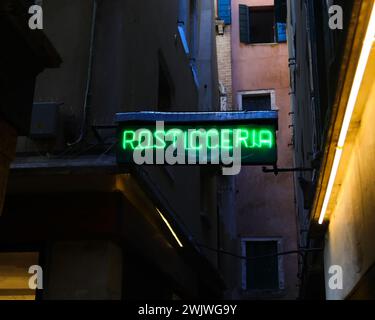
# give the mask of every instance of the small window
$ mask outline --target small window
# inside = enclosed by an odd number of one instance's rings
[[[275,6],[263,6],[251,7],[244,5],[239,5],[240,42],[248,44],[267,43],[282,42],[286,42],[286,21],[287,15],[286,0],[275,0]]]
[[[242,110],[245,111],[267,111],[271,110],[271,95],[269,94],[255,95],[248,95],[244,94],[246,95],[242,95]]]
[[[274,28],[275,24],[274,15],[274,7],[249,7],[249,16],[250,24],[249,22],[250,34],[250,43],[271,43],[275,42],[275,35]]]
[[[279,110],[276,106],[276,100],[275,91],[272,89],[265,89],[263,90],[241,91],[237,93],[237,98],[239,110],[246,111],[262,111]]]
[[[282,289],[281,284],[280,263],[279,258],[277,255],[278,251],[279,241],[275,240],[247,240],[242,242],[243,244],[243,252],[248,259],[246,261],[244,265],[243,280],[243,289],[250,291],[269,290],[278,290]]]

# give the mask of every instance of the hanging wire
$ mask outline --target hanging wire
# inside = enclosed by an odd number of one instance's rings
[[[303,255],[304,253],[313,252],[319,252],[324,250],[323,248],[319,248],[301,249],[282,252],[278,252],[280,253],[266,255],[249,257],[240,255],[227,251],[219,249],[212,248],[208,246],[198,243],[196,243],[196,245],[202,248],[212,251],[228,255],[233,257],[236,258],[244,260],[249,260],[267,258],[280,256],[294,254],[298,254]]]

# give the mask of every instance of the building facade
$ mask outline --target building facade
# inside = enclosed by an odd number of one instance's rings
[[[224,249],[235,242],[233,233],[225,224],[228,212],[217,208],[217,170],[195,167],[118,167],[115,158],[115,113],[133,111],[219,111],[219,98],[215,42],[214,6],[211,1],[122,1],[118,0],[50,1],[42,2],[44,13],[44,31],[62,57],[63,63],[59,69],[44,72],[37,79],[30,133],[18,138],[16,161],[12,163],[4,213],[0,220],[0,261],[3,270],[8,270],[8,280],[16,265],[18,270],[25,269],[32,261],[43,268],[43,290],[32,291],[24,284],[25,275],[16,277],[0,290],[1,296],[34,297],[45,299],[135,299],[150,298],[167,299],[208,297],[220,298],[231,285],[233,262],[223,263],[217,250],[218,243]]]
[[[1,216],[9,172],[9,167],[15,156],[16,142],[18,135],[27,131],[30,125],[33,93],[34,93],[35,79],[38,74],[46,68],[57,67],[60,62],[60,58],[45,36],[40,30],[33,32],[28,28],[28,22],[26,13],[28,8],[22,1],[17,1],[13,2],[4,0],[0,5],[0,13],[1,17],[0,28],[0,34],[3,40],[8,45],[0,52],[0,59],[1,61],[0,90],[2,98],[0,104],[0,214]]]
[[[258,111],[277,110],[279,115],[279,127],[277,135],[278,153],[278,168],[291,168],[293,163],[291,143],[289,88],[288,53],[285,30],[287,13],[285,1],[219,0],[217,4],[217,40],[219,80],[224,88],[222,94],[227,100],[227,110]],[[236,228],[239,239],[238,250],[240,255],[247,258],[242,260],[239,281],[237,288],[237,297],[244,299],[293,299],[297,297],[297,254],[283,255],[283,252],[297,250],[296,220],[293,193],[293,177],[291,173],[266,173],[259,167],[243,167],[240,174],[233,180],[233,187],[236,216]]]
[[[218,73],[220,97],[220,107],[222,111],[232,110],[233,105],[232,82],[232,39],[231,41],[232,33],[231,27],[232,21],[231,0],[225,0],[223,1],[215,1],[216,15],[216,47],[217,55]]]
[[[291,100],[293,111],[294,162],[296,167],[304,167],[311,170],[295,173],[299,237],[300,246],[309,249],[300,259],[301,288],[300,298],[341,299],[374,298],[374,253],[372,237],[374,230],[374,210],[373,206],[374,186],[374,174],[372,162],[374,147],[374,135],[372,122],[374,97],[374,40],[375,18],[373,1],[288,1],[289,13],[288,26],[291,75]]]

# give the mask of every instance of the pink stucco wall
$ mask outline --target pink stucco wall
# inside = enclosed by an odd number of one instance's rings
[[[279,130],[277,135],[278,151],[278,167],[293,167],[292,148],[287,145],[291,143],[290,114],[288,52],[287,44],[257,44],[251,45],[240,43],[239,34],[239,3],[251,6],[274,5],[274,0],[232,0],[232,61],[233,83],[233,105],[238,108],[237,93],[241,91],[264,90],[275,90],[276,106],[279,111]],[[261,167],[245,167],[236,178],[237,197],[236,204],[238,232],[240,237],[249,238],[262,238],[273,237],[282,238],[283,251],[294,250],[298,247],[297,242],[296,219],[294,208],[294,190],[292,173],[282,173],[277,176],[263,173]],[[295,298],[297,294],[297,255],[288,255],[283,258],[283,264],[285,279],[285,298]]]

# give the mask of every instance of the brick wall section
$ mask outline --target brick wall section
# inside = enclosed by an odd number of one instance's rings
[[[226,25],[224,31],[225,29],[224,35],[217,35],[216,38],[217,56],[218,64],[219,82],[224,85],[227,93],[227,106],[228,110],[232,110],[233,103],[232,86],[232,69],[231,46],[231,25]]]
[[[0,118],[0,216],[2,211],[6,188],[9,171],[9,167],[10,163],[15,157],[15,152],[17,135],[16,130]]]

